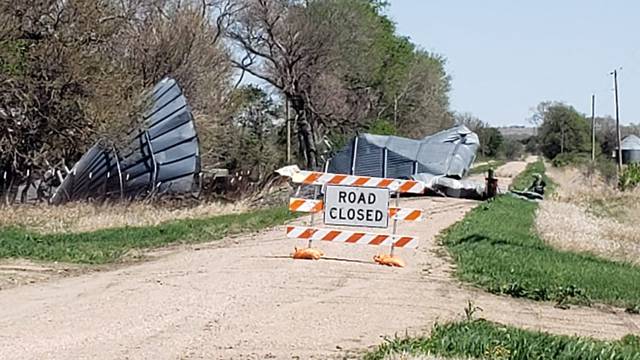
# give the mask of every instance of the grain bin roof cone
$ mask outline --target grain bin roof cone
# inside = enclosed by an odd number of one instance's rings
[[[149,99],[149,109],[143,113],[142,126],[133,126],[128,136],[128,143],[121,147],[107,146],[106,141],[101,140],[91,147],[74,166],[53,195],[50,202],[56,204],[77,200],[116,198],[124,199],[168,193],[175,194],[191,193],[199,190],[200,157],[199,143],[192,113],[182,90],[174,79],[164,78],[144,97]]]

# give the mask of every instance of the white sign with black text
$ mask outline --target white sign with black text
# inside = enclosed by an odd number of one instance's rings
[[[389,208],[389,190],[384,188],[358,187],[327,185],[325,190],[324,209],[324,222],[328,225],[340,225],[384,228],[388,228]]]

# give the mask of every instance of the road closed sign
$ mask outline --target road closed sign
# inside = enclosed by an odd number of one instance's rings
[[[340,225],[384,228],[388,228],[389,200],[389,190],[385,188],[356,187],[327,185],[325,192],[324,211],[324,222],[328,225]]]

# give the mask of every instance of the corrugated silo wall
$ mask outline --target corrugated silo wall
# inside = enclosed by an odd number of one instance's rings
[[[383,177],[384,149],[374,144],[368,142],[365,137],[358,137],[357,152],[355,156],[355,168],[354,175],[377,177]]]
[[[622,150],[622,159],[624,164],[640,164],[640,150]]]

